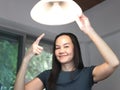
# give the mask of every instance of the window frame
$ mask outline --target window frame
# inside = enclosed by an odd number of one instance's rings
[[[18,46],[18,53],[17,62],[16,67],[17,65],[16,74],[17,74],[21,64],[22,60],[23,57],[25,52],[24,47],[25,49],[25,44],[26,34],[13,29],[8,28],[6,27],[0,26],[0,36],[5,36],[3,37],[11,38],[19,41],[17,42],[19,43]]]

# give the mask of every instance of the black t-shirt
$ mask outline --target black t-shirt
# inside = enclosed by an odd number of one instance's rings
[[[61,71],[58,78],[57,85],[57,90],[91,90],[92,87],[94,83],[93,79],[92,72],[95,66],[90,66],[92,67],[86,67],[81,70],[76,70],[71,72],[67,71],[69,72],[65,71]],[[47,70],[38,75],[38,78],[43,82],[44,86],[46,89],[47,90],[49,90],[47,84],[47,83],[51,70]]]

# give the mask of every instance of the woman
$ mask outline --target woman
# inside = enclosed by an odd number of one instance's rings
[[[84,67],[81,56],[80,49],[77,38],[73,34],[69,33],[63,33],[57,36],[54,42],[53,55],[53,57],[52,70],[47,70],[42,73],[35,78],[33,80],[26,84],[24,82],[26,72],[28,64],[31,58],[32,57],[37,54],[40,54],[42,51],[43,49],[44,48],[38,45],[40,40],[43,38],[44,34],[40,35],[37,39],[32,45],[29,49],[24,58],[20,69],[17,76],[15,84],[14,90],[44,90],[42,89],[46,88],[46,90],[74,90],[72,89],[79,90],[91,90],[92,87],[94,83],[98,82],[105,79],[111,75],[119,65],[119,61],[116,55],[104,41],[94,30],[91,25],[88,18],[83,14],[79,19],[81,23],[81,30],[91,39],[98,49],[100,53],[103,57],[104,58],[104,62],[101,64],[96,66]]]

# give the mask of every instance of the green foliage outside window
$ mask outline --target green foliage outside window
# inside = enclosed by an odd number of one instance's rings
[[[17,66],[16,62],[17,64],[18,49],[18,44],[17,42],[13,42],[6,40],[0,40],[0,80],[1,90],[13,90],[13,86],[15,81],[16,75],[16,64]]]

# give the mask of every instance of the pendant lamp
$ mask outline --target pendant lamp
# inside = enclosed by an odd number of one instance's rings
[[[77,18],[82,14],[82,10],[78,4],[72,0],[42,0],[38,2],[32,9],[30,13],[31,16],[33,20],[41,24],[50,25],[62,25],[74,22],[75,20],[76,22],[76,18]],[[77,20],[78,22],[78,19]]]

